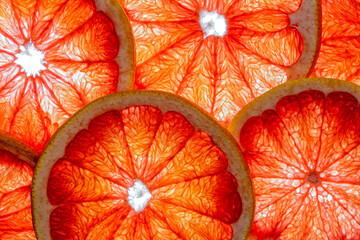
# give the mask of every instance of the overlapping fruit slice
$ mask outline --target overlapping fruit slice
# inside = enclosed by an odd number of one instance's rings
[[[320,52],[312,76],[317,77],[337,78],[355,83],[359,85],[360,83],[360,72],[359,68],[360,64],[360,1],[342,0],[331,0],[333,1],[322,0],[322,38]]]
[[[242,107],[253,99],[270,89],[288,80],[307,76],[310,71],[316,56],[320,35],[319,2],[315,0],[298,0],[294,1],[260,0],[243,1],[235,0],[206,1],[198,0],[177,1],[165,0],[155,1],[149,0],[119,0],[128,16],[134,33],[136,48],[136,73],[135,88],[168,91],[187,98],[201,107],[225,124],[230,122],[232,118]]]
[[[129,23],[120,5],[115,0],[60,0],[56,1],[40,0],[2,0],[0,6],[0,130],[7,132],[21,139],[40,152],[51,136],[66,119],[81,107],[95,99],[108,94],[131,87],[133,79],[133,41]]]
[[[31,199],[30,195],[31,189],[31,184],[33,173],[33,168],[37,159],[37,154],[27,147],[13,139],[1,133],[0,136],[0,239],[13,240],[36,240],[32,224],[31,205]]]
[[[230,128],[240,144],[245,158],[249,166],[254,185],[256,203],[254,223],[251,234],[252,239],[326,239],[330,240],[345,239],[358,239],[360,226],[360,124],[360,88],[356,85],[344,81],[332,79],[301,79],[303,80],[284,84],[270,91],[244,108],[234,119]]]
[[[74,115],[54,136],[42,154],[35,170],[32,197],[35,230],[39,239],[117,239],[242,239],[249,233],[253,216],[253,203],[252,186],[246,165],[242,158],[237,145],[229,133],[199,109],[186,101],[166,93],[142,91],[138,92],[125,92],[108,96],[90,104]]]

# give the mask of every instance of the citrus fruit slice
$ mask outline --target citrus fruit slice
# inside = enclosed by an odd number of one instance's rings
[[[41,0],[1,0],[0,5],[0,121],[0,129],[22,140],[40,152],[48,140],[57,129],[70,115],[89,102],[102,96],[121,90],[131,88],[133,81],[134,53],[131,27],[121,6],[114,0],[59,0],[55,1]]]
[[[33,229],[31,211],[31,199],[30,195],[31,189],[31,184],[33,173],[33,168],[38,156],[33,150],[8,136],[0,133],[0,239],[13,240],[35,240],[35,234]]]
[[[161,0],[156,2],[149,0],[119,0],[128,16],[133,30],[136,48],[136,70],[135,89],[142,89],[166,91],[185,97],[200,106],[224,124],[229,123],[234,115],[248,102],[270,89],[290,79],[295,79],[306,76],[311,70],[318,49],[320,33],[319,2],[315,0],[298,0],[294,1],[262,0],[241,1],[235,0],[207,1],[198,1],[194,0],[182,1]]]
[[[335,78],[349,81],[360,85],[360,14],[360,1],[344,0],[331,0],[333,1],[322,0],[322,38],[320,50],[318,58],[312,74],[315,77],[320,77]]]
[[[240,145],[250,170],[253,181],[256,204],[254,222],[251,233],[252,239],[326,239],[330,240],[345,239],[359,239],[360,219],[360,176],[360,87],[354,84],[339,80],[331,79],[318,79],[314,78],[286,83],[277,87],[255,100],[239,112],[229,127]]]
[[[38,239],[85,239],[244,239],[250,230],[253,216],[253,201],[252,186],[248,170],[235,141],[230,134],[213,119],[189,102],[167,93],[142,91],[129,91],[110,95],[91,103],[70,118],[57,132],[51,140],[40,157],[35,170],[32,193],[32,199],[35,231]]]

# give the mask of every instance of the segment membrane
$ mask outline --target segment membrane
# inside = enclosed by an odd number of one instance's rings
[[[223,152],[218,147],[214,145],[210,137],[204,132],[196,132],[186,143],[185,147],[169,162],[163,170],[148,183],[149,189],[154,189],[171,184],[183,182],[201,177],[225,172],[228,166],[227,160]]]
[[[130,107],[122,111],[122,120],[124,127],[124,131],[126,138],[126,140],[130,150],[136,178],[142,179],[145,169],[147,165],[147,158],[150,148],[160,124],[161,123],[162,115],[160,110],[156,108],[148,106],[133,106],[135,107]]]
[[[102,12],[96,12],[89,20],[72,34],[69,35],[60,40],[57,44],[47,49],[46,54],[46,60],[62,60],[85,61],[100,61],[112,59],[117,56],[119,49],[119,42],[112,21]]]
[[[186,208],[219,220],[228,223],[236,222],[236,221],[240,216],[242,209],[241,199],[237,191],[237,183],[235,178],[229,173],[222,174],[198,178],[185,182],[170,185],[156,189],[152,192],[154,199],[158,199],[162,201]]]
[[[166,222],[171,230],[183,239],[199,239],[204,238],[216,240],[228,240],[232,239],[232,230],[231,226],[224,223],[216,219],[203,215],[191,210],[175,205],[162,202],[163,201],[154,200],[149,203],[150,209],[159,214]]]
[[[145,169],[144,176],[145,181],[148,181],[157,175],[180,150],[185,146],[186,142],[191,136],[194,132],[194,127],[181,115],[174,112],[168,112],[163,115],[163,117],[149,151],[147,161],[147,168]]]
[[[98,237],[99,233],[97,227],[107,222],[109,218],[119,217],[119,221],[127,215],[130,209],[125,200],[104,200],[102,201],[79,203],[59,206],[52,211],[50,215],[50,230],[52,239],[57,240],[78,238],[79,239],[85,239],[89,233]],[[110,231],[111,227],[109,229],[103,231]]]
[[[86,202],[95,201],[101,199],[126,199],[127,195],[127,191],[124,187],[120,186],[108,179],[106,179],[91,171],[77,166],[65,159],[63,159],[58,161],[51,171],[47,187],[47,191],[49,200],[52,205],[75,203],[76,202]]]

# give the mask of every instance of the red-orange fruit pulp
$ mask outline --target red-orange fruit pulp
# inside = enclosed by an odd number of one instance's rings
[[[35,240],[36,238],[33,228],[31,210],[31,186],[34,164],[37,159],[37,155],[31,150],[26,148],[7,136],[0,133],[0,239],[9,240]]]
[[[0,6],[0,129],[22,140],[40,152],[53,134],[63,122],[77,110],[94,99],[130,86],[129,71],[132,60],[131,56],[125,61],[120,58],[127,58],[131,41],[127,42],[126,38],[130,38],[130,29],[127,25],[121,7],[114,1],[106,0],[102,1],[94,0],[59,0],[55,1],[41,0],[1,0]],[[124,32],[129,32],[128,37]]]
[[[315,58],[319,35],[318,22],[318,1],[306,0],[267,1],[259,0],[248,1],[230,0],[211,1],[195,0],[178,1],[164,0],[157,1],[147,0],[119,0],[128,16],[133,29],[136,46],[136,70],[135,89],[142,89],[166,91],[185,97],[198,105],[225,124],[229,123],[234,115],[250,101],[272,88],[284,82],[306,76],[310,71]]]
[[[237,220],[241,213],[241,203],[236,181],[230,173],[226,173],[227,161],[221,150],[214,146],[206,133],[196,131],[183,116],[173,112],[162,114],[160,110],[153,107],[137,106],[122,110],[108,112],[91,121],[88,129],[80,131],[66,149],[64,157],[54,166],[50,174],[47,190],[51,205],[60,205],[50,214],[50,222],[52,239],[77,238],[84,239],[85,235],[104,238],[120,238],[128,235],[130,239],[150,239],[155,237],[159,239],[195,238],[197,231],[203,231],[213,239],[231,239],[232,229],[228,224]],[[136,211],[137,202],[133,207],[126,200],[129,196],[129,188],[134,186],[134,179],[146,186],[152,199],[143,203],[149,207]],[[116,149],[124,152],[120,155],[112,156],[114,144],[125,144],[122,139],[127,139],[128,146]],[[82,212],[90,212],[86,217]],[[172,157],[172,164],[167,164]],[[197,224],[196,228],[190,227]],[[137,137],[133,138],[134,133]]]
[[[43,152],[36,167],[33,188],[33,203],[34,223],[37,236],[41,239],[71,239],[76,237],[80,239],[209,239],[217,240],[244,239],[249,232],[253,215],[253,204],[252,187],[246,166],[239,149],[232,136],[214,120],[195,106],[184,100],[163,92],[133,91],[109,95],[90,104],[74,115],[54,136]]]
[[[248,114],[249,118],[242,127],[238,138],[245,158],[249,166],[254,185],[256,202],[254,222],[251,233],[252,239],[325,239],[329,240],[346,239],[360,239],[360,233],[360,107],[359,102],[360,96],[358,87],[343,81],[320,79],[308,79],[281,86],[255,101],[258,101],[247,108],[237,119]]]
[[[351,0],[321,0],[322,10],[322,37],[320,51],[312,76],[317,77],[335,78],[345,80],[360,85],[360,13],[360,2]]]

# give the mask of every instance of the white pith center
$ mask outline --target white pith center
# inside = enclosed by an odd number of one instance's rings
[[[307,174],[305,177],[305,182],[306,182],[314,186],[319,186],[321,183],[321,179],[318,172],[314,171],[312,171],[308,173]]]
[[[225,35],[227,30],[227,25],[226,20],[224,15],[221,15],[216,12],[218,11],[215,11],[209,12],[205,10],[201,10],[199,14],[200,18],[199,17],[200,25],[204,33],[204,38],[211,35],[221,37]]]
[[[44,65],[45,61],[44,60],[44,55],[45,54],[40,51],[34,46],[33,42],[29,41],[27,44],[20,46],[20,52],[16,54],[15,53],[16,60],[13,62],[15,63],[22,67],[22,71],[24,71],[28,77],[30,76],[34,76],[39,75],[41,71],[47,69]]]
[[[136,212],[140,212],[144,210],[147,205],[148,201],[150,200],[152,196],[145,184],[140,180],[135,180],[134,184],[132,187],[128,188],[128,196],[127,200],[129,204]]]

